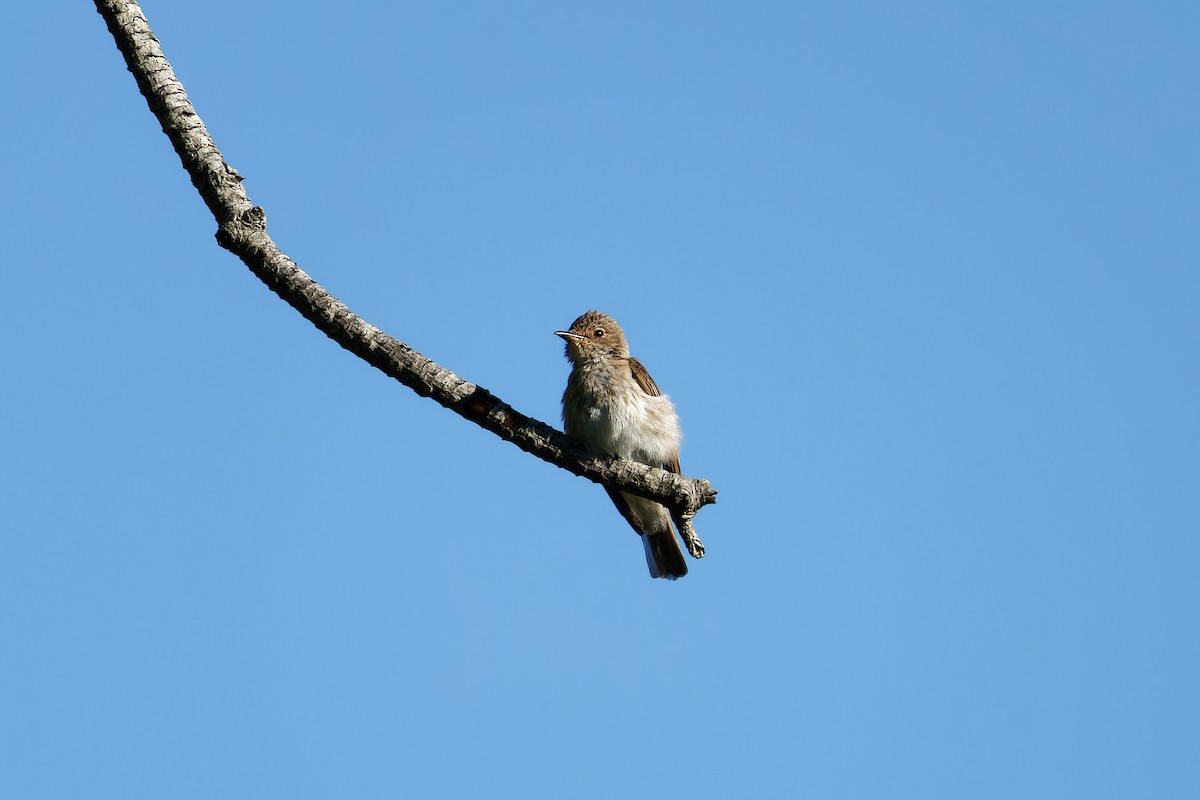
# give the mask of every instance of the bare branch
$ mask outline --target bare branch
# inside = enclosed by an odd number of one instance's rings
[[[715,501],[716,492],[707,481],[686,477],[616,457],[592,457],[579,443],[549,425],[519,413],[482,388],[459,377],[354,314],[288,258],[267,234],[265,210],[250,203],[237,172],[225,162],[173,71],[138,4],[129,0],[95,0],[97,9],[105,21],[149,105],[178,154],[187,173],[218,223],[217,242],[236,255],[273,291],[335,342],[401,383],[541,459],[590,480],[656,500],[669,507],[692,556],[701,557],[704,552],[690,520],[701,507]]]

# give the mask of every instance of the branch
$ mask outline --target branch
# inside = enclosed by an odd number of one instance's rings
[[[594,482],[628,491],[666,505],[692,555],[698,558],[705,552],[690,520],[702,506],[715,502],[716,492],[706,480],[693,479],[617,457],[594,457],[580,443],[548,425],[518,412],[481,387],[464,380],[354,314],[288,258],[266,234],[266,211],[250,202],[238,172],[225,162],[173,71],[138,4],[129,0],[94,0],[150,108],[173,145],[191,179],[218,224],[216,237],[220,246],[238,256],[261,281],[335,342],[401,383],[541,459]]]

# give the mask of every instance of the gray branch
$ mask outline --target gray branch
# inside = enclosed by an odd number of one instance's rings
[[[357,316],[316,282],[280,250],[266,232],[266,213],[248,199],[239,174],[224,160],[173,71],[138,4],[129,0],[94,0],[149,106],[178,154],[187,173],[218,223],[217,242],[235,255],[274,292],[338,344],[401,383],[541,459],[597,483],[622,489],[667,505],[692,555],[698,558],[705,552],[690,520],[702,506],[715,502],[716,491],[704,480],[690,478],[620,458],[591,456],[578,442],[549,425],[519,413],[483,388],[464,380]]]

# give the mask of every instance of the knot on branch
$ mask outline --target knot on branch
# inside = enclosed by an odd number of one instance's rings
[[[220,225],[216,234],[217,243],[223,248],[235,252],[239,243],[244,242],[254,234],[265,232],[266,228],[266,212],[261,206],[252,206],[227,219]]]

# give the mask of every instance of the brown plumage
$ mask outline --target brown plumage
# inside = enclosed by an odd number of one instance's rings
[[[678,450],[681,437],[677,416],[668,397],[664,396],[644,366],[630,355],[623,331],[610,316],[591,310],[575,320],[569,330],[555,333],[566,340],[566,356],[573,366],[563,397],[563,416],[565,431],[597,452],[609,453],[680,473]],[[651,577],[673,579],[686,575],[688,569],[666,508],[651,500],[605,487],[623,517],[642,539]]]

